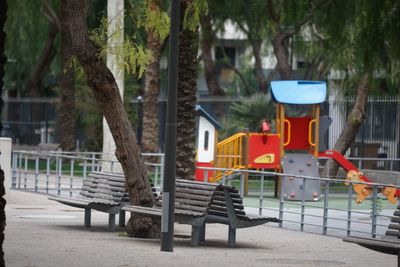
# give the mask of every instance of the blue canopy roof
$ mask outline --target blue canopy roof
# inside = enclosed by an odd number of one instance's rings
[[[210,123],[214,125],[214,127],[218,130],[222,128],[220,124],[207,112],[199,105],[196,105],[195,108],[196,112],[197,110],[198,115],[200,115],[206,118]]]
[[[271,88],[272,94],[275,100],[280,103],[291,104],[318,104],[324,102],[326,97],[326,83],[319,81],[301,81],[292,80],[288,81],[271,81]]]

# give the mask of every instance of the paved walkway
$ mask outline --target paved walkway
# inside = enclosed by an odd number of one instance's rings
[[[281,229],[271,224],[245,229],[238,229],[237,234],[237,248],[227,248],[227,226],[221,225],[208,225],[206,236],[207,242],[198,247],[190,247],[190,226],[175,224],[175,235],[174,252],[160,252],[160,240],[150,240],[136,239],[127,237],[122,229],[118,232],[107,232],[107,225],[108,215],[103,213],[92,212],[92,227],[88,229],[83,226],[83,211],[47,200],[47,196],[17,191],[7,191],[7,197],[8,203],[6,207],[7,221],[4,246],[6,266],[139,266],[309,266],[366,266],[396,266],[397,257],[371,251],[353,244],[346,243],[337,238],[299,232]]]

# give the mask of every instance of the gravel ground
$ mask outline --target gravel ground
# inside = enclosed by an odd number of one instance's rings
[[[175,224],[175,233],[174,252],[160,252],[160,240],[147,240],[130,238],[126,236],[123,228],[116,232],[107,232],[108,214],[92,212],[92,228],[85,228],[83,224],[84,211],[47,200],[47,196],[17,191],[8,191],[6,211],[7,217],[4,246],[6,266],[157,266],[327,266],[396,266],[398,257],[372,251],[353,244],[346,243],[337,238],[281,229],[272,224],[268,224],[251,228],[237,230],[237,248],[227,248],[228,227],[224,225],[207,225],[206,234],[206,242],[197,247],[190,247],[190,226]]]

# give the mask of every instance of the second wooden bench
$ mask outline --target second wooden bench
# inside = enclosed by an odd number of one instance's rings
[[[191,243],[192,246],[198,246],[201,241],[205,241],[205,227],[206,223],[218,223],[227,224],[229,227],[228,242],[228,246],[235,247],[236,237],[236,229],[255,226],[269,222],[279,222],[278,218],[266,217],[250,217],[245,214],[242,200],[237,190],[233,187],[220,185],[212,183],[205,183],[186,180],[176,180],[175,203],[175,208],[174,217],[176,222],[183,224],[188,224],[192,226]],[[127,205],[121,208],[122,210],[141,214],[146,214],[156,216],[162,216],[162,207],[163,195],[161,194],[154,207],[146,207]]]

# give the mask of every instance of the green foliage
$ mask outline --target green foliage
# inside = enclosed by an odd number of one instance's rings
[[[240,70],[244,80],[246,84],[244,84],[244,82],[238,75],[234,75],[233,81],[232,85],[231,85],[226,88],[227,92],[227,95],[235,96],[239,95],[240,96],[249,96],[258,92],[258,86],[255,74],[255,70],[253,66],[248,66],[250,67],[244,67]]]
[[[141,45],[136,44],[126,39],[123,46],[124,63],[124,67],[127,73],[130,73],[137,76],[139,78],[143,77],[144,72],[148,65],[152,63],[154,59],[150,50]]]
[[[118,58],[124,56],[117,61],[122,62],[122,66],[127,73],[132,74],[140,78],[143,74],[147,66],[153,61],[153,57],[150,50],[143,46],[145,45],[135,43],[134,38],[125,38],[123,45],[117,48],[111,48],[107,46],[107,42],[108,38],[112,38],[113,36],[108,37],[107,31],[109,26],[108,18],[102,18],[100,26],[92,31],[90,37],[93,42],[101,48],[100,57],[105,59],[107,54],[116,54]],[[115,31],[114,35],[122,34],[124,27],[117,25],[116,28],[121,30]]]
[[[224,122],[227,136],[247,128],[251,131],[257,131],[261,128],[261,123],[266,120],[273,123],[275,116],[275,106],[271,100],[267,95],[263,94],[253,94],[250,98],[241,100],[242,101],[233,103],[231,107],[226,121]]]
[[[147,7],[145,13],[145,22],[144,24],[138,23],[139,28],[140,26],[146,29],[146,32],[151,32],[156,36],[159,38],[161,44],[169,34],[170,24],[170,19],[167,13],[162,11],[161,9],[154,9]],[[149,1],[147,1],[147,4],[149,4]]]
[[[387,88],[395,88],[395,91],[386,91],[389,93],[395,93],[400,84],[399,69],[400,50],[399,46],[400,42],[400,25],[399,21],[400,11],[400,3],[394,0],[384,1],[373,0],[359,1],[351,1],[339,0],[330,2],[323,11],[316,12],[313,21],[313,36],[310,43],[305,50],[306,57],[309,59],[314,55],[318,54],[324,57],[324,61],[329,63],[332,69],[336,71],[338,78],[345,80],[344,86],[354,86],[354,80],[358,80],[361,75],[369,73],[373,81],[369,83],[373,93],[382,93],[382,83]],[[318,32],[318,37],[314,34]]]
[[[190,0],[192,1],[188,1],[187,7],[185,11],[184,18],[184,23],[183,25],[184,29],[188,29],[192,31],[196,31],[200,23],[200,18],[201,14],[206,14],[208,10],[208,7],[207,0]]]

